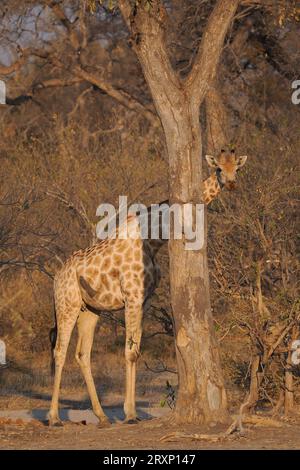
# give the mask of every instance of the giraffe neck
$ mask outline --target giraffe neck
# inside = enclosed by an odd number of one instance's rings
[[[203,198],[206,205],[210,204],[211,201],[220,193],[221,189],[222,189],[217,176],[217,173],[215,172],[203,182]]]
[[[208,205],[220,192],[222,188],[217,176],[217,173],[215,172],[203,182],[203,199],[205,204]],[[153,239],[148,239],[148,245],[153,257],[158,252],[160,248],[167,240],[167,239],[160,238],[155,240]],[[159,204],[167,203],[168,205],[169,201],[165,201]],[[150,223],[150,218],[149,221]]]

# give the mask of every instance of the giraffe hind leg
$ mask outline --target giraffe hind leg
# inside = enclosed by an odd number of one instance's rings
[[[77,323],[78,329],[78,340],[75,357],[80,367],[84,377],[92,404],[94,414],[99,418],[99,423],[100,427],[106,426],[111,423],[105,414],[102,408],[98,398],[91,370],[91,363],[90,358],[94,335],[95,328],[98,320],[98,316],[87,310],[80,313]]]
[[[80,311],[80,301],[78,307],[66,308],[56,308],[57,316],[57,335],[56,344],[54,350],[54,355],[55,371],[53,392],[52,397],[50,410],[48,414],[49,426],[61,426],[62,423],[59,417],[58,407],[59,395],[62,373],[68,347],[71,335],[73,329]]]

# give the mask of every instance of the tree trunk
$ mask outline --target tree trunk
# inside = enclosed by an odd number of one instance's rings
[[[201,164],[202,150],[199,117],[199,108],[214,77],[226,34],[240,0],[218,0],[210,17],[190,74],[183,81],[173,69],[167,52],[165,35],[167,20],[167,13],[161,0],[152,0],[149,12],[143,2],[133,4],[128,0],[119,0],[120,9],[131,33],[131,43],[138,57],[164,130],[169,160],[169,199],[171,204],[202,203],[202,177]],[[177,240],[171,239],[169,243],[171,299],[175,326],[175,337],[179,382],[178,397],[175,410],[177,421],[198,423],[211,422],[225,422],[228,417],[226,396],[220,363],[219,353],[213,325],[210,303],[208,271],[206,249],[206,226],[205,229],[205,244],[200,250],[186,250],[185,239]]]
[[[228,419],[226,395],[220,364],[219,353],[214,331],[209,298],[209,288],[207,266],[206,247],[199,251],[185,251],[183,241],[171,241],[169,250],[170,256],[170,267],[171,297],[176,335],[175,339],[179,381],[178,396],[175,409],[177,421],[197,423],[210,422],[224,422]]]
[[[256,353],[252,360],[251,365],[250,384],[249,393],[244,403],[242,404],[240,412],[242,414],[246,414],[251,412],[255,407],[258,401],[259,397],[259,392],[260,386],[262,379],[262,373],[259,373],[260,363],[261,359],[260,354]]]
[[[205,244],[200,250],[187,250],[184,239],[180,240],[171,239],[169,243],[171,299],[175,328],[175,340],[179,382],[178,395],[175,411],[177,421],[198,423],[209,422],[224,422],[228,419],[226,394],[223,381],[218,348],[214,330],[210,303],[208,271],[206,249],[206,227],[204,227],[205,233]],[[173,107],[172,118],[166,116],[162,120],[165,132],[169,158],[170,202],[183,204],[188,202],[196,204],[201,202],[201,138],[199,124],[198,112],[186,103],[181,103],[177,110]]]
[[[221,149],[230,143],[229,137],[228,120],[226,111],[219,88],[217,80],[215,80],[213,86],[211,86],[206,95],[205,101],[206,107],[206,117],[207,139],[207,153],[214,155],[220,152]]]

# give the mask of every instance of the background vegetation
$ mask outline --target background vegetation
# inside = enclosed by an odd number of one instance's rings
[[[5,394],[48,391],[49,330],[53,324],[52,281],[54,273],[72,252],[94,242],[96,208],[103,202],[117,204],[119,195],[126,194],[130,200],[150,204],[167,198],[167,167],[160,128],[148,120],[146,110],[152,110],[149,93],[118,12],[95,2],[95,6],[86,5],[88,42],[80,57],[90,80],[74,75],[72,44],[65,42],[65,30],[43,2],[3,2],[0,32],[0,62],[7,66],[25,55],[28,48],[36,48],[55,59],[47,60],[39,53],[11,73],[2,75],[7,83],[7,105],[0,107],[0,125],[2,137],[0,144],[0,278],[1,284],[0,337],[6,341],[11,368],[0,372]],[[276,407],[285,389],[285,372],[288,357],[287,348],[293,333],[292,329],[299,307],[299,235],[299,126],[300,108],[291,102],[291,82],[299,77],[299,13],[294,2],[243,2],[224,49],[217,80],[218,105],[222,107],[227,145],[236,147],[238,154],[248,154],[247,164],[239,176],[236,193],[224,193],[209,207],[209,254],[212,305],[231,404],[236,405],[249,385],[252,359],[258,354],[262,360],[260,398],[263,405]],[[140,374],[148,378],[140,386],[140,393],[149,393],[149,384],[163,396],[166,377],[176,386],[171,316],[168,288],[168,255],[165,247],[159,255],[163,278],[144,324],[143,358],[140,362]],[[184,76],[190,68],[205,23],[214,1],[188,1],[170,3],[171,20],[168,46],[178,72]],[[103,317],[99,323],[93,355],[98,385],[106,389],[121,389],[124,319]],[[65,388],[74,390],[83,383],[73,359],[67,366]],[[201,114],[206,129],[205,148],[218,153],[217,134],[212,135],[206,107]],[[274,342],[289,325],[277,354],[268,362],[268,353]],[[71,18],[75,1],[64,4],[67,13]],[[134,104],[133,108],[121,102],[120,94]],[[164,372],[152,375],[148,368]],[[100,84],[90,79],[97,74]],[[296,380],[299,371],[292,370]],[[143,104],[139,110],[136,101]]]

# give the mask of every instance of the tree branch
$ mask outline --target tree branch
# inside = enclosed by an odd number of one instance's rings
[[[9,66],[5,66],[0,64],[0,75],[6,76],[11,74],[19,70],[24,65],[27,60],[29,56],[34,55],[40,58],[46,59],[48,57],[48,53],[47,52],[36,49],[29,48],[24,50],[19,49],[20,55],[19,59]]]
[[[101,77],[93,74],[86,71],[81,67],[78,66],[73,70],[76,75],[80,78],[96,86],[105,92],[110,96],[115,99],[121,104],[127,108],[143,115],[152,125],[156,126],[158,125],[158,121],[154,113],[140,102],[124,91],[114,88],[112,84],[106,81]]]
[[[78,18],[72,23],[70,21],[66,15],[63,9],[60,5],[60,2],[56,3],[55,1],[51,0],[46,0],[46,5],[49,7],[56,17],[66,29],[68,32],[69,39],[72,46],[75,50],[79,49],[81,45],[77,34],[75,30],[74,31],[74,27],[77,22]]]
[[[48,189],[45,193],[48,196],[59,201],[67,207],[73,210],[82,221],[88,230],[91,236],[93,242],[95,242],[97,239],[95,235],[95,226],[91,221],[88,216],[85,208],[82,202],[79,205],[70,200],[67,194],[61,189],[57,188],[57,190]]]
[[[69,31],[71,24],[69,20],[65,14],[64,10],[61,8],[60,3],[61,2],[56,2],[52,0],[46,0],[45,2],[48,7],[52,10],[55,15],[61,22]]]
[[[210,16],[201,41],[197,55],[192,69],[185,82],[185,87],[199,106],[204,97],[209,86],[215,76],[216,70],[226,34],[232,20],[239,4],[240,0],[219,0]]]
[[[36,90],[41,88],[58,87],[64,87],[71,86],[75,84],[80,83],[84,80],[78,77],[73,77],[75,78],[68,79],[58,78],[54,78],[38,82],[33,85],[33,91],[37,91]]]
[[[137,55],[142,66],[145,78],[148,84],[158,112],[161,117],[161,112],[162,108],[172,108],[174,93],[177,93],[182,87],[180,80],[176,73],[173,69],[168,56],[165,37],[165,27],[167,19],[167,14],[165,9],[160,0],[152,0],[150,12],[146,10],[143,4],[132,7],[130,0],[119,0],[119,8],[131,34],[131,44]]]
[[[207,143],[207,151],[210,155],[220,151],[229,141],[228,136],[228,119],[225,106],[222,100],[222,96],[219,90],[218,84],[215,79],[213,86],[208,89],[205,99],[206,109]]]

